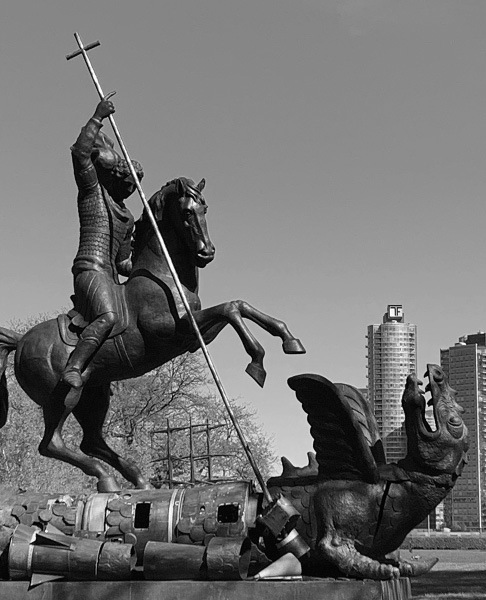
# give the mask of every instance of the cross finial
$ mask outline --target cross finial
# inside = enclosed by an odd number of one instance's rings
[[[84,54],[91,49],[96,47],[100,45],[100,42],[98,41],[91,43],[85,46],[83,46],[81,39],[77,33],[74,34],[79,46],[79,49],[68,55],[66,55],[66,59],[69,60],[81,54],[85,55]]]

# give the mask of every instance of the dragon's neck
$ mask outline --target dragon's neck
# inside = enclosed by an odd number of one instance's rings
[[[412,455],[408,454],[405,458],[397,462],[399,467],[406,471],[409,476],[411,481],[419,483],[429,484],[436,487],[450,489],[454,486],[457,477],[456,473],[451,473],[441,469],[434,468],[433,464],[423,464],[422,462],[418,462]]]
[[[431,475],[416,471],[407,471],[411,482],[414,484],[432,489],[436,488],[442,492],[440,493],[447,493],[454,485],[456,477],[450,474],[443,473],[436,475]]]
[[[447,473],[432,474],[417,470],[412,470],[406,469],[407,475],[409,476],[412,492],[409,497],[413,504],[418,519],[417,524],[423,520],[446,496],[454,486],[457,476]]]

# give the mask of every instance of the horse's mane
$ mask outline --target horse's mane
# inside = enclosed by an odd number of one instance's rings
[[[205,204],[205,201],[193,180],[185,177],[180,177],[171,180],[166,183],[156,192],[151,197],[148,201],[148,204],[154,217],[156,222],[161,221],[166,201],[174,194],[176,188],[176,183],[179,181],[183,183],[186,192],[185,196],[191,196],[196,202]],[[132,260],[135,261],[140,251],[145,245],[147,241],[147,234],[151,235],[153,231],[151,223],[146,208],[135,224],[135,229],[133,239],[133,255]]]

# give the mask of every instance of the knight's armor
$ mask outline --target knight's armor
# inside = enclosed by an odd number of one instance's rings
[[[72,148],[73,167],[78,190],[78,209],[80,224],[80,238],[78,250],[71,269],[74,276],[74,299],[73,324],[78,325],[88,325],[83,331],[63,373],[62,380],[77,389],[82,386],[81,372],[96,350],[113,330],[120,318],[120,290],[118,274],[128,275],[130,271],[131,238],[134,226],[134,218],[120,197],[116,203],[106,188],[116,193],[117,181],[123,178],[115,171],[122,160],[113,149],[111,140],[100,134],[102,121],[93,116],[84,127]],[[98,166],[98,172],[93,161],[93,156]]]
[[[91,157],[95,140],[100,128],[101,122],[91,118],[87,125],[83,128],[77,141],[72,147],[73,168],[78,189],[78,211],[80,223],[80,238],[78,251],[73,264],[72,271],[75,277],[85,271],[104,271],[111,276],[113,283],[118,283],[118,273],[123,262],[130,257],[131,247],[131,236],[134,225],[134,218],[123,202],[116,203],[99,183],[98,176]]]

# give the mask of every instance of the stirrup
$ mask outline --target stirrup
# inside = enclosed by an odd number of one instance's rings
[[[67,384],[74,389],[78,389],[82,388],[83,384],[83,380],[81,374],[81,370],[77,367],[68,367],[63,373],[60,380]]]

